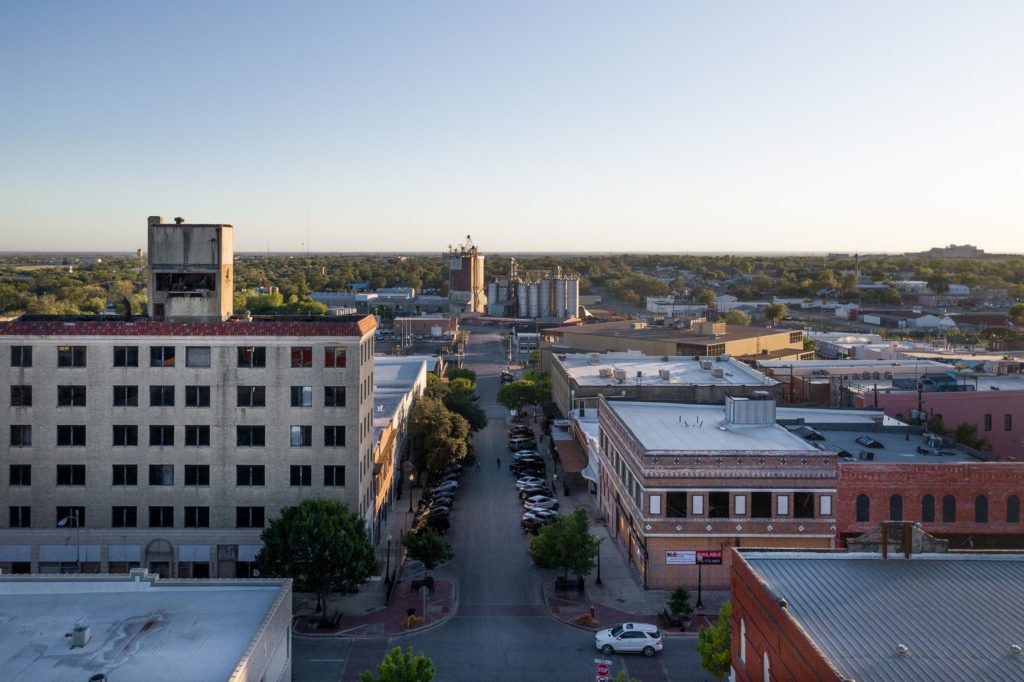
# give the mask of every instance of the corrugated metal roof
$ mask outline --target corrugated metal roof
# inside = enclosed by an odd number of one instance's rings
[[[1010,654],[1011,644],[1024,645],[1024,554],[984,554],[971,556],[954,554],[921,554],[907,560],[860,554],[775,554],[744,551],[743,557],[775,595],[785,598],[790,613],[834,667],[846,677],[860,681],[931,680],[1024,680],[1024,657]],[[898,643],[910,649],[905,657],[896,653]]]

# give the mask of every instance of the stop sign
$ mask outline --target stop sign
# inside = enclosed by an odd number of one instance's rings
[[[611,673],[608,664],[603,663],[597,665],[596,673],[600,676],[607,676]]]

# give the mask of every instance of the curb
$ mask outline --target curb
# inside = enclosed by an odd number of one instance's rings
[[[579,630],[596,633],[605,627],[591,628],[574,622],[570,620],[563,619],[554,614],[550,607],[544,587],[548,581],[542,581],[540,585],[541,600],[544,606],[548,616],[557,622]],[[663,628],[659,628],[663,636],[686,638],[684,637],[696,637],[700,632],[671,632]],[[610,609],[614,608],[600,602],[592,602]],[[639,620],[643,614],[630,614]]]

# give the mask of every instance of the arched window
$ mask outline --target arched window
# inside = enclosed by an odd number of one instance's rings
[[[870,500],[867,494],[859,494],[856,499],[856,522],[868,522],[870,519]]]
[[[942,508],[942,521],[945,523],[952,523],[956,521],[956,498],[951,495],[946,495],[943,497]]]
[[[975,523],[988,523],[988,499],[986,495],[977,495],[975,501]]]
[[[935,499],[933,495],[927,494],[922,497],[921,508],[921,518],[922,522],[935,522]]]
[[[890,495],[889,506],[889,521],[903,521],[903,501],[902,496],[898,494]]]
[[[1007,523],[1020,523],[1020,501],[1019,497],[1015,495],[1012,495],[1007,498],[1006,505],[1006,519]]]

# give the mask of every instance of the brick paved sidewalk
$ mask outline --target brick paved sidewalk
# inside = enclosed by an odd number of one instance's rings
[[[623,622],[644,622],[662,627],[657,614],[644,614],[628,613],[593,600],[585,588],[584,592],[570,591],[555,591],[553,579],[545,582],[542,587],[544,601],[551,615],[560,620],[578,627],[595,631]],[[661,628],[665,634],[695,633],[709,625],[709,619],[703,615],[693,615],[691,626],[683,630],[676,628]],[[596,627],[585,622],[576,622],[578,617],[591,613],[593,608],[593,616],[597,623]]]
[[[368,613],[358,614],[343,613],[338,627],[324,627],[318,628],[311,624],[311,618],[306,616],[296,619],[294,629],[295,634],[322,637],[335,637],[342,636],[359,637],[370,636],[389,637],[422,630],[443,622],[451,616],[457,606],[457,592],[453,583],[447,581],[435,580],[435,589],[428,595],[425,621],[412,629],[406,629],[403,625],[411,608],[419,619],[423,619],[423,597],[411,588],[411,582],[405,581],[396,585],[389,605]]]

